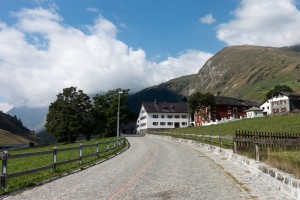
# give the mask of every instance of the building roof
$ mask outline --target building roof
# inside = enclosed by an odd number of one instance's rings
[[[253,107],[253,106],[257,107],[259,106],[259,102],[255,101],[252,101],[248,100],[240,99],[232,97],[219,96],[215,96],[215,101],[216,105],[221,105],[236,106],[240,106]]]
[[[273,93],[275,94],[272,96],[276,96],[276,94],[279,94],[284,95],[290,97],[300,97],[300,94],[291,92],[278,91],[280,92]]]
[[[147,113],[188,113],[188,103],[169,103],[163,102],[165,103],[151,102],[143,102],[142,104],[145,109]]]
[[[251,107],[250,109],[246,110],[246,112],[257,111],[261,111],[261,112],[264,110],[258,107]]]

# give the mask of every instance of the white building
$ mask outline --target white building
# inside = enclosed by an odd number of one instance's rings
[[[263,117],[264,116],[263,111],[261,108],[255,107],[253,107],[251,108],[247,110],[246,109],[246,114],[247,118]]]
[[[158,130],[175,128],[179,128],[188,127],[189,120],[188,115],[188,103],[167,103],[147,102],[143,102],[141,107],[137,121],[137,134],[144,134],[148,130]]]
[[[289,92],[275,92],[277,93],[273,94],[272,98],[264,102],[260,107],[263,111],[264,114],[267,115],[273,114],[280,113],[290,112],[296,109],[300,109],[300,94],[293,93]]]

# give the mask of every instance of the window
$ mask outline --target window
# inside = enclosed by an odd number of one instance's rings
[[[231,114],[231,110],[228,110],[228,114],[230,115]]]
[[[164,122],[160,122],[160,123],[161,126],[165,126],[166,123]]]
[[[278,113],[279,111],[279,109],[277,108],[275,109],[273,109],[273,113]]]
[[[286,112],[286,108],[281,108],[281,112]]]
[[[182,125],[185,126],[187,125],[187,122],[182,122]]]
[[[282,100],[282,104],[286,104],[286,100]]]
[[[172,116],[174,115],[167,115],[167,119],[168,117],[169,119],[174,117]]]
[[[176,118],[176,119],[180,118],[180,115],[175,115],[174,118]]]
[[[158,115],[153,115],[153,118],[158,118]]]
[[[153,125],[156,126],[158,125],[158,122],[153,122]]]
[[[173,124],[173,122],[168,122],[168,126],[172,126]]]
[[[146,123],[144,123],[139,126],[141,127],[146,126]]]
[[[186,119],[187,117],[187,115],[181,115],[181,118]]]
[[[139,119],[141,120],[146,119],[146,116],[143,116]]]
[[[161,118],[164,118],[164,115],[161,115]]]

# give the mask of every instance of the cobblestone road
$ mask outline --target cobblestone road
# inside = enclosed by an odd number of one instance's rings
[[[192,199],[251,199],[251,196],[233,179],[225,174],[223,170],[206,156],[200,152],[189,147],[178,143],[143,137],[128,137],[131,147],[126,151],[120,155],[99,165],[94,166],[85,170],[45,184],[37,187],[26,190],[13,196],[9,196],[3,199],[52,199],[92,199]]]

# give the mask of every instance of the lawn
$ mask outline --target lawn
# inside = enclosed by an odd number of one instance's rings
[[[127,147],[127,142],[125,139],[125,145],[117,148],[107,153],[108,152],[99,153],[99,157],[94,156],[88,157],[82,159],[82,164],[80,165],[78,161],[62,165],[57,166],[56,171],[52,169],[47,170],[8,179],[7,183],[7,187],[4,189],[0,189],[0,194],[10,192],[26,187],[30,186],[35,185],[43,181],[50,179],[54,177],[58,177],[76,170],[84,169],[83,168],[98,162],[118,152]],[[42,155],[12,159],[8,159],[8,174],[27,170],[41,167],[51,165],[53,160],[53,154],[45,154],[47,155]],[[117,138],[106,138],[104,139],[97,139],[78,143],[74,143],[68,144],[64,143],[53,145],[41,146],[23,149],[12,150],[8,152],[10,155],[26,153],[47,151],[51,150],[55,147],[59,149],[74,147],[78,147],[80,144],[85,145],[94,144],[93,146],[83,147],[83,156],[85,155],[92,154],[96,152],[96,143],[100,142],[98,143],[115,140]],[[72,159],[75,159],[79,157],[79,149],[74,149],[76,150],[60,151],[58,149],[57,156],[57,162],[60,162]],[[106,144],[101,144],[103,145],[99,145],[99,151],[106,149]],[[113,144],[111,141],[109,148],[113,148]],[[2,161],[0,164],[0,170],[2,167]]]

